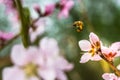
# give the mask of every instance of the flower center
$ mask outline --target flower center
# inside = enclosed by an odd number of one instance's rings
[[[91,56],[94,56],[96,51],[96,49],[93,45],[91,49],[89,52],[91,54],[93,55]]]
[[[27,77],[34,76],[38,75],[37,74],[37,66],[35,64],[31,63],[27,64],[24,68],[25,74],[26,72]]]
[[[105,55],[106,57],[109,61],[113,61],[114,57],[115,57],[116,53],[114,53],[110,52],[109,54]]]
[[[94,54],[97,53],[100,48],[100,44],[96,43],[96,45],[95,46],[91,45],[91,50],[88,52],[92,54],[92,56],[96,55]]]

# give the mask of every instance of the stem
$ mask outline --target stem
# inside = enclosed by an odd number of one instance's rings
[[[103,55],[101,49],[98,53],[102,59],[104,59],[110,66],[113,71],[119,76],[120,76],[120,71],[114,66],[113,62],[108,60],[104,55],[104,53]]]
[[[12,63],[9,56],[4,57],[0,58],[0,68],[3,68],[5,66],[12,64]]]
[[[108,63],[115,73],[119,76],[120,76],[120,72],[114,65],[109,62]]]
[[[10,44],[12,42],[17,38],[18,38],[20,34],[18,34],[16,35],[4,45],[4,46],[0,48],[0,51]]]
[[[26,49],[30,44],[29,33],[30,20],[29,16],[30,17],[29,11],[28,8],[23,8],[20,0],[15,0],[15,1],[18,11],[20,17],[21,23],[21,35],[23,44]]]

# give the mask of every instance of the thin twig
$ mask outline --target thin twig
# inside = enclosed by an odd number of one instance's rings
[[[97,53],[101,56],[100,57],[108,63],[113,71],[119,76],[120,76],[120,70],[119,70],[114,66],[113,61],[109,61],[102,52],[100,49]]]
[[[11,43],[17,38],[18,38],[20,34],[18,34],[16,35],[3,46],[0,48],[0,52],[2,50]]]
[[[4,56],[6,57],[1,57],[0,60],[0,68],[1,68],[10,64],[12,64],[12,63],[9,56]]]

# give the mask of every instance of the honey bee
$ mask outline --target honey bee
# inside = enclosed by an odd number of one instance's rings
[[[77,32],[81,32],[83,28],[83,22],[81,21],[75,21],[73,24],[74,27],[76,28]]]

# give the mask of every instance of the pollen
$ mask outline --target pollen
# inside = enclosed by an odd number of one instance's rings
[[[37,74],[37,66],[35,64],[31,63],[29,64],[27,64],[24,68],[24,70],[25,72],[28,77],[32,76],[36,76]]]

